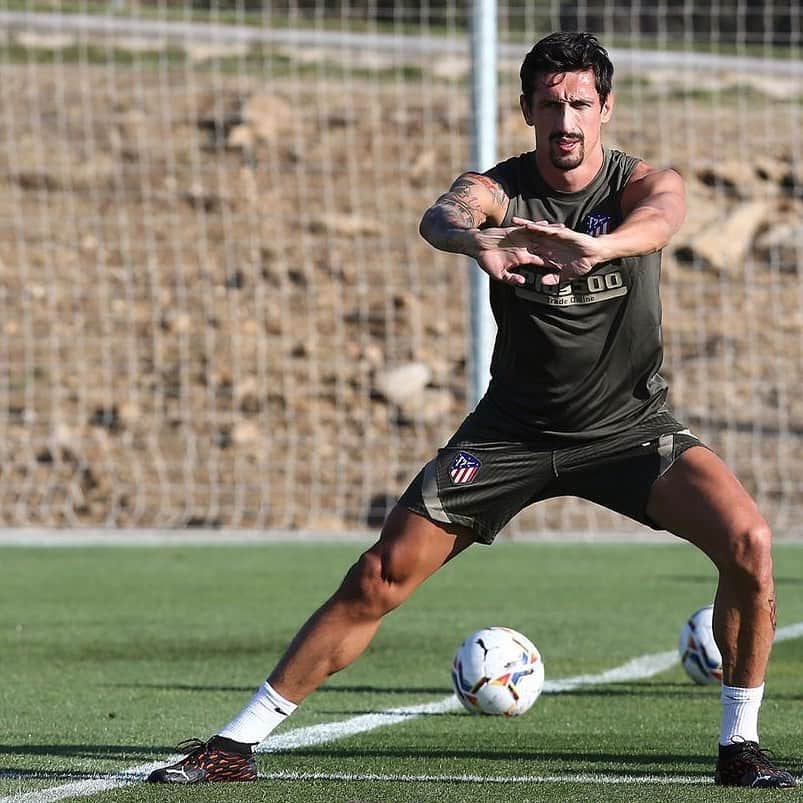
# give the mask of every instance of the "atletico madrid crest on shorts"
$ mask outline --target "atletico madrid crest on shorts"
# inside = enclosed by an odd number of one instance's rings
[[[449,474],[453,484],[464,484],[472,482],[475,478],[481,465],[480,461],[469,453],[463,451],[459,451],[449,467]]]

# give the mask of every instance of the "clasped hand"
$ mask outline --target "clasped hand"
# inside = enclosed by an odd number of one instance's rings
[[[543,285],[556,285],[587,273],[597,264],[603,261],[601,245],[598,239],[586,234],[576,232],[562,224],[536,221],[515,217],[511,219],[514,226],[484,229],[479,232],[477,240],[479,248],[476,259],[481,268],[494,279],[513,285],[524,285],[525,279],[516,269],[521,266],[530,265],[543,269],[542,280]]]

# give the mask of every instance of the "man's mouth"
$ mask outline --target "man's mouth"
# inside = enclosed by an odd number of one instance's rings
[[[555,137],[553,140],[561,152],[566,153],[570,153],[579,145],[581,141],[579,138],[567,137]]]

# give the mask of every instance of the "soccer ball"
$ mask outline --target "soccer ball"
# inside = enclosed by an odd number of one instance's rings
[[[539,651],[526,637],[514,630],[504,627],[490,627],[475,632],[460,645],[455,654],[452,667],[452,683],[456,696],[469,712],[510,717],[522,715],[531,708],[543,689],[544,679],[544,665]]]
[[[709,605],[694,612],[689,618],[681,631],[678,649],[682,666],[691,679],[701,685],[722,683],[722,662],[721,655],[713,636],[712,624],[713,606]]]

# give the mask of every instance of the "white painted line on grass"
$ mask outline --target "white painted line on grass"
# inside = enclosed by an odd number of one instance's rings
[[[317,745],[411,720],[423,715],[445,713],[463,708],[455,696],[451,695],[438,701],[412,706],[400,707],[358,716],[351,719],[305,727],[270,737],[257,748],[257,752],[273,752]],[[647,678],[671,668],[678,660],[677,651],[673,651],[641,656],[613,669],[594,675],[584,675],[544,682],[543,694],[556,694],[587,686]]]
[[[774,641],[785,641],[803,636],[803,622],[793,624],[779,628],[777,629]]]
[[[584,783],[591,784],[628,784],[639,783],[662,784],[692,784],[699,785],[713,783],[713,778],[704,776],[662,775],[617,775],[613,774],[599,775],[587,773],[571,774],[504,776],[488,776],[468,774],[451,775],[443,774],[425,774],[417,775],[395,774],[277,771],[258,775],[260,779],[301,781],[318,780],[345,781],[361,781],[407,783],[434,782],[449,783],[504,784]]]
[[[114,774],[80,780],[57,786],[0,798],[0,803],[53,803],[73,797],[92,795],[143,781],[152,770],[164,764],[161,762],[131,767]],[[177,755],[169,757],[168,761],[177,760],[181,756]],[[13,773],[6,772],[0,775],[6,777],[13,776]]]
[[[461,708],[459,702],[451,695],[438,701],[405,707],[397,707],[336,722],[299,728],[270,737],[257,748],[257,752],[274,752],[318,745],[374,730],[378,728],[412,720],[424,715],[444,713]],[[176,754],[160,761],[128,768],[119,772],[30,792],[21,793],[0,798],[0,803],[52,803],[72,797],[91,795],[143,781],[151,771],[179,759]],[[643,655],[612,669],[594,675],[583,675],[545,682],[544,692],[557,694],[588,686],[645,679],[668,669],[677,662],[677,653],[672,651]],[[646,782],[657,783],[703,783],[705,779],[688,779],[684,776],[643,776],[578,774],[570,775],[518,776],[531,782],[624,783]],[[340,780],[340,775],[322,773],[317,779],[315,773],[302,773],[295,775],[278,772],[259,776],[266,779],[303,780],[307,779]],[[803,636],[803,621],[778,629],[774,641],[783,641]],[[445,781],[461,777],[468,783],[473,776],[420,776],[419,780]],[[384,776],[343,776],[342,780],[381,780]],[[388,776],[388,780],[415,779],[419,776]],[[3,772],[0,778],[18,777],[10,772]],[[508,780],[520,783],[529,782],[512,776]],[[483,778],[492,776],[478,776],[477,783]]]
[[[581,675],[553,681],[545,681],[543,693],[561,693],[588,686],[610,683],[624,682],[649,678],[670,668],[678,662],[678,654],[676,650],[659,653],[648,654],[635,658],[620,666],[595,675]]]
[[[374,713],[362,715],[345,720],[300,728],[270,737],[256,748],[256,752],[272,752],[296,749],[321,744],[418,718],[419,716],[444,713],[454,710],[462,710],[462,706],[453,694],[438,701],[417,705],[388,709]]]

